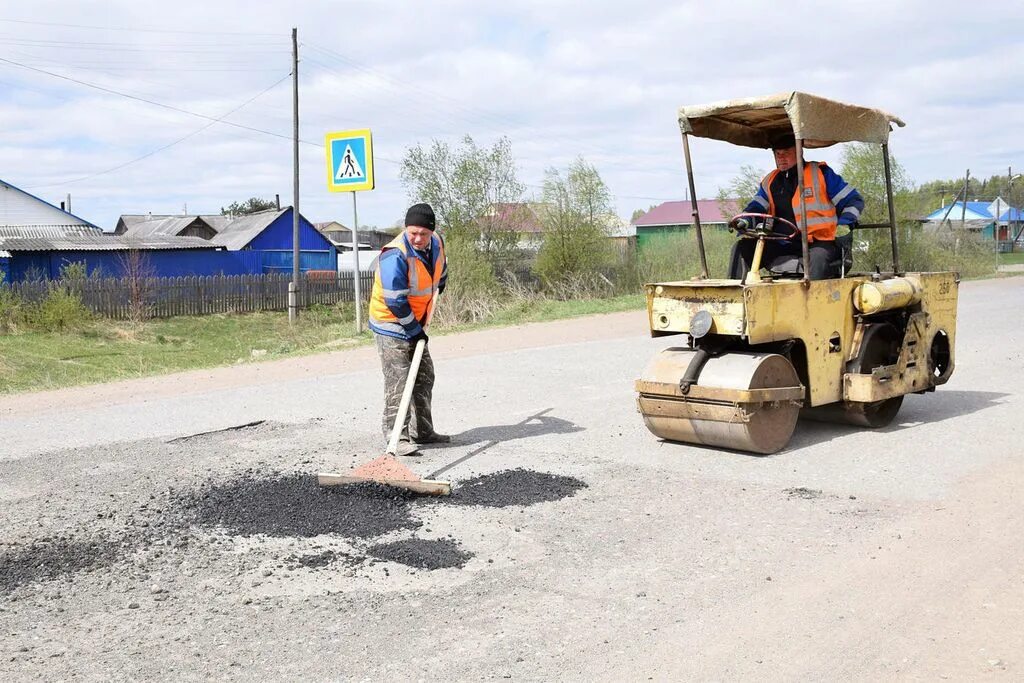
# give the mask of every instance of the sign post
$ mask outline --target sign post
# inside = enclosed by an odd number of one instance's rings
[[[332,192],[351,192],[353,201],[353,223],[352,234],[353,256],[353,275],[355,306],[356,330],[357,334],[362,332],[362,314],[361,273],[359,263],[358,218],[357,211],[356,192],[374,190],[374,179],[371,130],[366,129],[327,133],[325,140],[327,155],[328,189]]]

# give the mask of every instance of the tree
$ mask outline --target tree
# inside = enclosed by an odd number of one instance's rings
[[[544,205],[542,220],[544,230],[542,243],[535,267],[537,274],[548,282],[554,282],[575,276],[597,273],[611,262],[613,255],[608,238],[608,230],[617,219],[613,209],[610,191],[595,168],[580,157],[571,163],[564,176],[559,170],[552,168],[546,172],[542,194]]]
[[[849,143],[843,150],[839,171],[844,180],[858,190],[865,202],[865,208],[859,221],[865,223],[888,222],[889,217],[886,191],[883,156],[879,146],[867,143]],[[890,153],[890,170],[895,212],[897,224],[916,222],[926,211],[926,208],[903,167]]]
[[[232,202],[229,206],[221,208],[221,215],[247,215],[263,211],[277,208],[277,204],[275,200],[265,199],[258,197],[252,197],[242,202]]]
[[[484,250],[498,232],[509,233],[508,226],[486,219],[495,205],[520,202],[525,188],[518,180],[509,138],[502,137],[489,148],[480,147],[468,134],[457,148],[436,139],[426,148],[419,144],[408,150],[402,164],[400,175],[411,201],[429,203],[435,211],[439,228],[443,229],[446,235],[474,239],[484,236]]]
[[[717,195],[717,200],[723,215],[739,212],[751,202],[757,192],[765,172],[750,165],[742,165],[739,175],[733,177],[725,187],[719,188]]]

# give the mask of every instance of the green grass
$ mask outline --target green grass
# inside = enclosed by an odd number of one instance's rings
[[[344,349],[372,342],[372,335],[366,331],[356,337],[351,311],[322,307],[303,312],[297,325],[289,326],[286,313],[267,312],[250,314],[197,316],[155,320],[135,327],[120,321],[95,320],[72,332],[25,332],[0,336],[0,394],[49,389],[266,360]],[[501,310],[489,322],[433,331],[435,335],[471,329],[559,319],[583,315],[640,309],[645,305],[642,294],[611,298],[573,301],[530,301]]]
[[[999,253],[999,265],[1024,264],[1024,252],[1020,251],[1010,253]]]

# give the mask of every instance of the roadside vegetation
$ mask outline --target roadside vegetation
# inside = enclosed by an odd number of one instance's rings
[[[655,236],[640,250],[632,240],[614,238],[625,221],[618,217],[611,193],[595,167],[580,156],[564,167],[551,167],[532,195],[518,179],[510,142],[503,137],[487,148],[468,136],[455,145],[437,140],[408,149],[400,172],[410,202],[432,203],[442,229],[451,266],[448,286],[435,314],[432,334],[643,308],[643,283],[686,279],[700,274],[700,261],[692,231]],[[0,393],[38,390],[336,350],[370,342],[371,334],[355,335],[352,303],[313,307],[303,312],[297,325],[288,325],[286,313],[225,314],[152,320],[142,292],[128,322],[97,318],[83,305],[75,286],[86,274],[71,264],[38,301],[24,302],[0,286]],[[901,263],[904,270],[956,270],[965,278],[992,276],[999,264],[1024,263],[1023,254],[993,254],[992,244],[964,234],[942,238],[923,233],[917,218],[925,213],[931,187],[915,188],[895,159],[892,168]],[[868,206],[861,221],[868,223],[887,220],[881,156],[873,146],[853,144],[846,146],[839,173],[862,192]],[[862,230],[855,233],[854,271],[892,268],[888,230]],[[724,229],[711,229],[703,233],[710,276],[724,277],[734,236]],[[763,172],[745,166],[720,194],[720,201],[752,198]],[[257,198],[223,210],[242,213],[263,208],[271,202]]]

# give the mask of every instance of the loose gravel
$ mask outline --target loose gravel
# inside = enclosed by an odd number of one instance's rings
[[[416,568],[432,570],[447,568],[462,568],[474,555],[463,550],[456,541],[445,539],[432,540],[412,538],[372,546],[367,550],[370,555],[379,559],[399,563]]]
[[[125,549],[124,542],[101,537],[91,539],[68,536],[60,536],[34,540],[24,546],[14,546],[0,553],[0,592],[9,592],[23,585],[39,581],[48,581],[80,571],[98,569],[112,565],[121,559]]]

